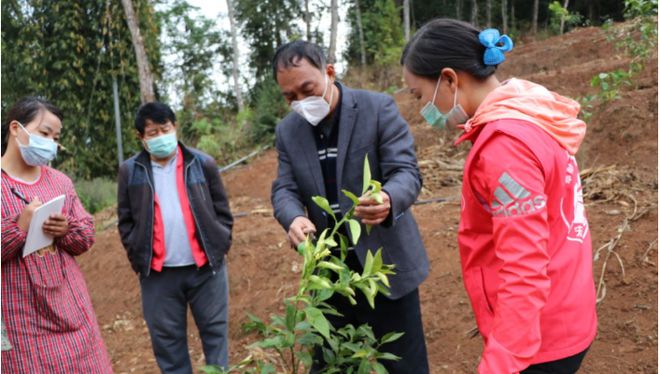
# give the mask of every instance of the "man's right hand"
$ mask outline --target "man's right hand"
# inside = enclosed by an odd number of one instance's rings
[[[289,228],[288,235],[290,242],[295,249],[298,245],[305,240],[308,234],[317,232],[314,225],[308,218],[301,216],[295,218]]]
[[[32,218],[35,210],[40,206],[44,204],[38,199],[40,198],[36,197],[31,201],[31,203],[26,206],[21,213],[16,223],[17,225],[22,231],[27,232]]]

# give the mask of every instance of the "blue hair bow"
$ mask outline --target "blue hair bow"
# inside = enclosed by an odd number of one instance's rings
[[[509,36],[505,35],[500,35],[499,30],[490,28],[492,29],[486,29],[480,32],[479,36],[479,40],[482,45],[486,47],[483,59],[485,65],[497,65],[505,61],[504,53],[512,50],[513,46],[513,42]]]

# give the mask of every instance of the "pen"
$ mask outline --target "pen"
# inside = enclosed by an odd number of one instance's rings
[[[30,202],[26,199],[24,195],[13,187],[10,187],[11,192],[16,196],[22,201],[26,204],[30,204]]]

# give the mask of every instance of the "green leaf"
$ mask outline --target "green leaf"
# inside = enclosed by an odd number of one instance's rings
[[[330,337],[329,329],[330,329],[329,323],[326,318],[320,310],[316,308],[312,307],[308,307],[304,309],[309,322],[319,333],[327,339],[331,338]]]
[[[374,364],[373,362],[373,369],[376,373],[377,374],[387,374],[388,372],[384,366],[380,363],[379,362],[375,362]]]
[[[282,346],[282,340],[280,336],[276,336],[274,337],[265,339],[257,343],[257,344],[260,348],[265,349],[273,348]]]
[[[295,307],[291,304],[287,304],[286,307],[286,328],[290,331],[294,330],[294,329],[296,322],[296,315],[297,311]]]
[[[321,268],[325,268],[333,271],[338,272],[344,269],[345,268],[337,264],[326,261],[321,261],[316,265]]]
[[[371,366],[369,360],[365,359],[364,358],[361,362],[357,372],[357,374],[369,374],[371,369]]]
[[[318,295],[317,296],[319,301],[323,301],[327,300],[333,296],[334,292],[332,289],[324,289],[318,291]]]
[[[359,199],[356,195],[349,191],[344,189],[342,189],[342,191],[344,194],[346,196],[352,201],[354,205],[358,205],[359,203]]]
[[[380,344],[385,344],[390,343],[397,340],[402,337],[405,333],[397,332],[391,332],[384,335],[381,339]]]
[[[335,356],[334,352],[330,349],[326,348],[322,348],[323,356],[325,363],[333,363],[335,360]]]
[[[358,351],[351,356],[353,358],[364,358],[368,357],[369,353],[369,351],[365,349],[362,349]]]
[[[199,369],[205,374],[223,374],[225,371],[220,368],[219,366],[213,365],[207,365]]]
[[[342,262],[346,260],[347,255],[348,243],[348,238],[341,234],[339,234],[340,242],[340,258]]]
[[[254,315],[250,313],[247,314],[249,321],[243,324],[242,327],[244,331],[249,332],[257,331],[258,332],[263,333],[267,330],[266,326],[262,320]]]
[[[368,157],[368,153],[367,155],[365,155],[364,167],[363,178],[363,187],[362,194],[365,194],[368,190],[371,179],[371,173],[369,161]]]
[[[276,369],[275,368],[272,364],[268,363],[266,363],[261,367],[261,371],[260,374],[274,374],[276,373]]]
[[[325,240],[326,245],[331,248],[336,248],[338,245],[334,238],[330,237]]]
[[[323,345],[323,338],[316,334],[312,333],[306,333],[299,337],[298,342],[300,345],[305,346],[318,346]]]
[[[390,287],[390,283],[388,278],[384,273],[380,272],[376,274],[376,275],[384,286],[389,288]]]
[[[374,258],[372,252],[368,250],[366,257],[363,269],[362,276],[364,277],[371,274],[374,262]]]
[[[316,275],[310,275],[309,278],[310,289],[330,289],[332,288],[332,284],[326,278],[320,277]]]
[[[397,361],[401,359],[400,357],[388,352],[383,352],[385,353],[379,353],[378,355],[378,359],[383,360]]]
[[[356,245],[361,235],[361,227],[360,223],[356,220],[355,219],[351,219],[348,221],[349,225],[353,244]]]
[[[336,220],[336,218],[334,212],[333,212],[327,199],[321,196],[313,196],[312,199],[317,205]]]
[[[380,272],[380,269],[381,271],[383,265],[382,254],[382,249],[379,249],[374,256],[373,269],[373,273]]]

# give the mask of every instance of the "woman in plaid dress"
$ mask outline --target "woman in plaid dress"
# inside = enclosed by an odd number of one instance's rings
[[[81,205],[71,180],[62,173],[46,165],[55,157],[62,124],[60,111],[44,99],[29,97],[20,101],[10,110],[2,127],[2,240],[1,260],[2,266],[2,319],[12,349],[2,352],[2,369],[10,373],[112,373],[111,363],[104,345],[82,273],[74,257],[87,251],[94,242],[94,227],[92,218]],[[32,214],[37,207],[60,195],[66,195],[63,213],[50,216],[43,227],[44,232],[55,237],[53,247],[23,257],[22,252]]]

